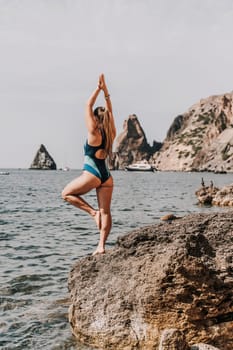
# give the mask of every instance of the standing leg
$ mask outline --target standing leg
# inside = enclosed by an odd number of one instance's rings
[[[93,254],[93,255],[97,254],[101,254],[105,253],[105,243],[110,232],[112,224],[111,209],[110,210],[113,188],[113,180],[111,176],[105,183],[96,189],[99,206],[101,224],[100,227],[100,239],[97,248]]]
[[[96,222],[98,229],[100,225],[100,212],[96,210],[89,204],[80,196],[99,186],[100,186],[101,182],[97,177],[85,171],[80,176],[72,181],[66,186],[62,192],[62,198],[76,207],[82,210],[83,210],[93,217]]]

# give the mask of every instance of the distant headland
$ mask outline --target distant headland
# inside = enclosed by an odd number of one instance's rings
[[[125,120],[122,133],[117,137],[115,150],[110,160],[110,166],[112,170],[124,169],[128,165],[140,161],[146,161],[159,171],[209,171],[218,173],[233,172],[233,92],[224,94],[213,96],[203,99],[189,108],[187,112],[179,115],[175,118],[168,131],[165,139],[162,143],[155,141],[152,146],[149,145],[142,127],[136,115],[131,115]]]

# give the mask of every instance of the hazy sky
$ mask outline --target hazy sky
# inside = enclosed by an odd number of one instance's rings
[[[201,98],[233,90],[233,0],[0,0],[0,167],[29,167],[41,143],[45,145],[59,167],[69,166],[73,168],[81,168],[83,158],[83,146],[86,136],[84,120],[84,110],[85,102],[96,85],[99,73],[105,73],[111,95],[118,132],[122,131],[123,121],[131,114],[136,113],[149,141],[163,141],[167,131],[175,116],[184,112]],[[101,98],[97,104],[104,103]]]

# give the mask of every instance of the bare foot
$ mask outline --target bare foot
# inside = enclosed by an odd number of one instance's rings
[[[97,210],[95,216],[94,214],[94,219],[96,223],[98,229],[100,230],[101,228],[101,219],[100,212],[101,211]]]
[[[101,248],[97,248],[93,253],[92,256],[94,256],[100,254],[105,254],[105,249]]]

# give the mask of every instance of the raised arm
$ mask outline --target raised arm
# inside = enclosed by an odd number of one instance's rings
[[[97,123],[94,116],[93,111],[93,107],[98,96],[101,90],[100,86],[98,84],[98,86],[93,92],[89,98],[86,104],[85,115],[86,125],[89,132],[92,133],[96,130],[97,126]]]
[[[99,84],[98,86],[103,90],[105,98],[106,108],[108,111],[110,116],[111,122],[115,135],[116,135],[116,130],[113,113],[111,100],[110,96],[105,80],[104,74],[101,74],[99,78]]]
[[[102,90],[103,90],[105,98],[106,104],[106,108],[112,115],[112,105],[109,92],[106,84],[104,74],[101,74],[99,80],[99,85]]]

